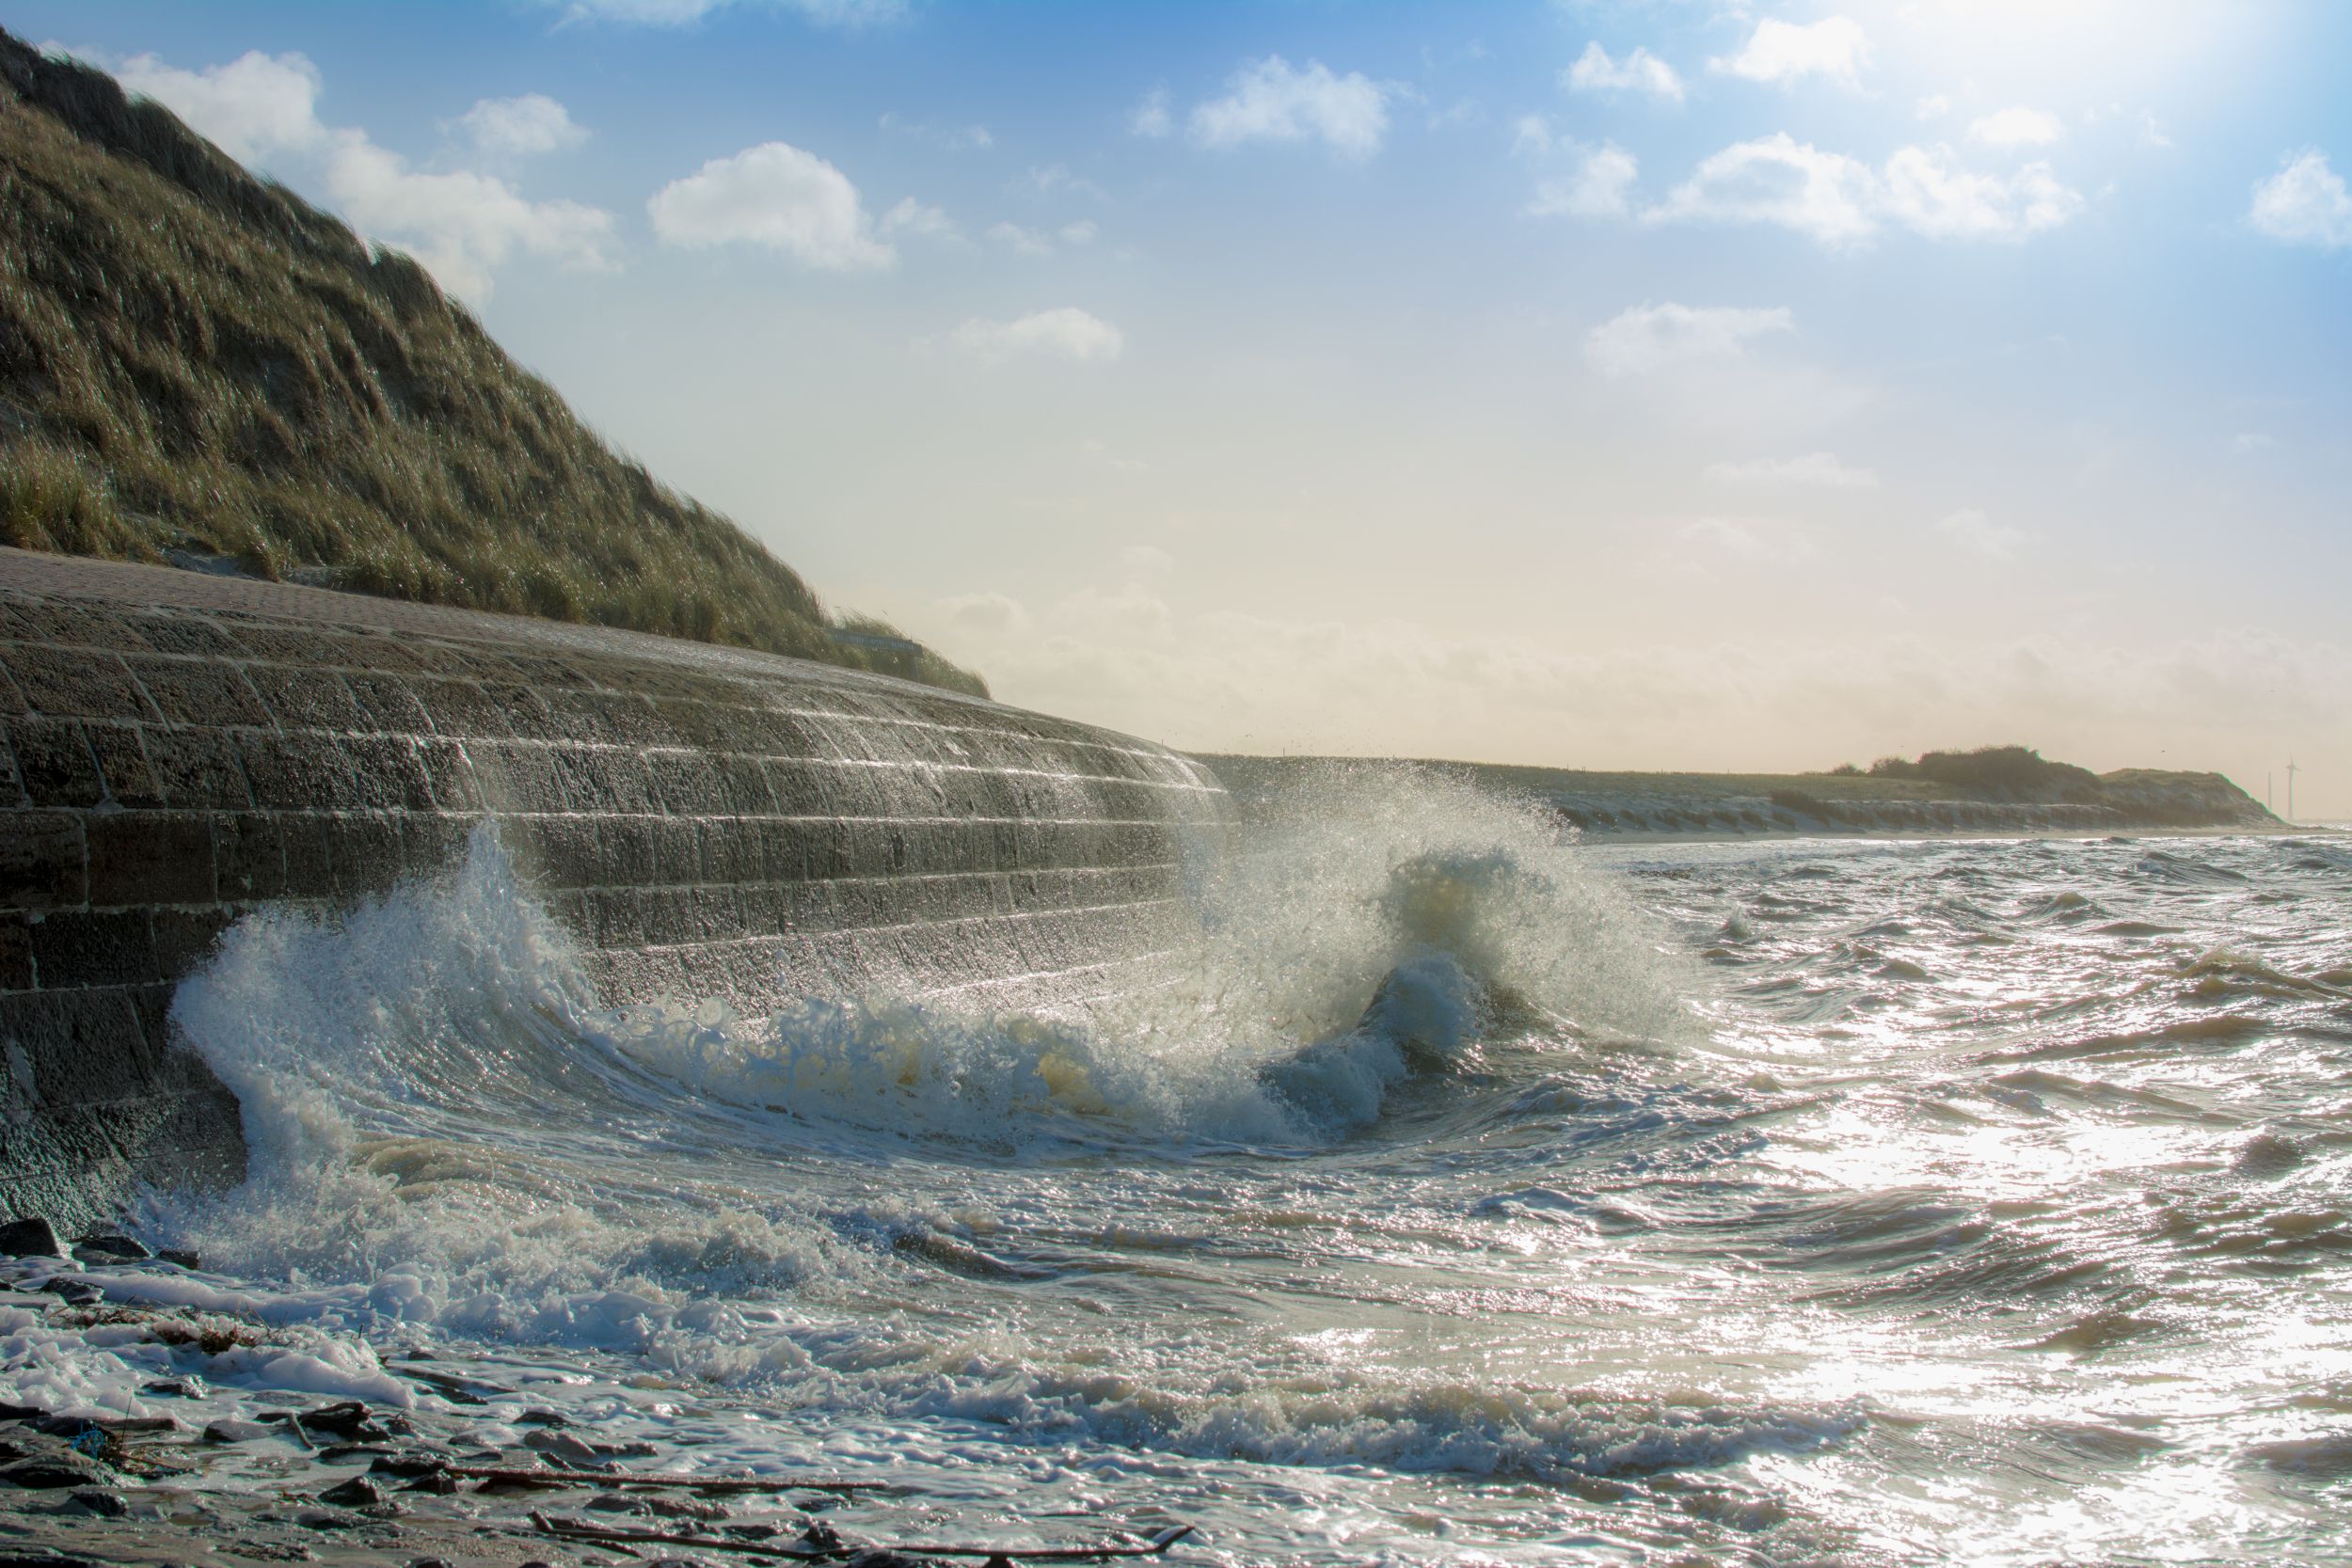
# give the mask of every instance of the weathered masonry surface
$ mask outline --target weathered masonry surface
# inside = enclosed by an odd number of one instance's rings
[[[243,913],[292,900],[330,910],[453,862],[486,816],[539,895],[580,942],[605,1001],[721,997],[754,1007],[787,995],[914,994],[1011,1006],[1120,990],[1185,934],[1180,854],[1184,836],[1220,819],[1224,793],[1200,764],[1132,738],[901,682],[746,651],[245,580],[0,549],[0,1048],[8,1069],[0,1128],[0,1209],[80,1221],[142,1180],[232,1181],[245,1161],[234,1099],[170,1034],[171,991]]]

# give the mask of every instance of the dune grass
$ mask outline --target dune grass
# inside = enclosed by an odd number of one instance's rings
[[[616,626],[870,668],[982,696],[984,682],[866,619],[835,622],[804,581],[725,517],[666,487],[589,431],[552,388],[516,363],[404,253],[374,246],[280,186],[257,179],[156,103],[128,99],[111,77],[0,35],[0,542],[34,549],[149,562],[177,551],[233,558],[246,572],[401,598]]]

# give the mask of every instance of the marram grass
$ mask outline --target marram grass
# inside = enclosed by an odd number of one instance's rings
[[[546,383],[518,366],[404,253],[373,246],[282,187],[257,179],[156,103],[128,99],[111,77],[0,35],[0,542],[34,549],[149,562],[176,550],[233,558],[251,573],[408,599],[635,629],[872,669],[983,696],[984,682],[865,618],[835,623],[803,579],[723,516],[668,488],[594,435]]]

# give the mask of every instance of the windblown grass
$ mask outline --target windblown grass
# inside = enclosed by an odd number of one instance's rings
[[[0,541],[26,548],[151,562],[173,550],[232,557],[250,572],[389,596],[616,626],[871,668],[983,696],[981,680],[930,653],[845,641],[805,581],[722,515],[666,487],[587,430],[548,385],[520,368],[405,254],[373,246],[280,186],[258,180],[158,104],[129,99],[106,73],[46,56],[0,32]]]

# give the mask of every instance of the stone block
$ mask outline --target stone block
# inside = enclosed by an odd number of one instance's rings
[[[88,807],[97,805],[104,797],[104,787],[86,733],[78,721],[20,715],[4,721],[21,788],[33,807]]]
[[[422,811],[434,809],[435,802],[425,769],[408,736],[353,736],[336,749],[348,762],[358,806],[380,810]]]
[[[281,847],[285,895],[313,898],[333,896],[337,890],[333,852],[333,818],[326,814],[307,813],[284,813],[274,819]]]
[[[0,817],[0,908],[36,911],[79,905],[87,901],[86,852],[80,814],[61,811],[10,812]]]
[[[33,710],[52,717],[149,721],[156,718],[119,656],[88,649],[18,644],[0,646],[0,658]]]
[[[562,794],[554,764],[547,748],[534,743],[485,741],[467,745],[475,782],[485,809],[501,814],[532,814],[562,811]]]
[[[213,832],[216,891],[225,901],[243,903],[277,897],[288,891],[282,828],[279,819],[257,813],[223,813],[213,816]],[[326,879],[323,852],[321,856],[321,887]]]
[[[358,731],[369,727],[368,716],[337,672],[315,668],[248,665],[242,671],[248,684],[279,727],[288,730]]]
[[[600,747],[567,745],[550,748],[549,755],[555,770],[559,799],[566,810],[609,815],[616,813],[637,814],[660,810],[644,760],[633,752]]]
[[[802,823],[770,817],[748,824],[759,846],[762,879],[771,882],[798,882],[809,877],[808,834]]]
[[[356,809],[367,804],[368,793],[346,750],[341,744],[326,744],[314,735],[251,732],[238,736],[239,752],[256,806],[267,812],[334,811]]]
[[[704,881],[734,885],[759,880],[764,875],[762,848],[755,826],[736,816],[707,818],[699,823],[701,872]]]
[[[225,630],[194,612],[167,610],[151,613],[128,613],[120,621],[146,646],[158,652],[203,659],[234,661],[243,656],[243,649]]]
[[[381,893],[395,885],[405,868],[399,816],[392,813],[358,811],[337,814],[320,818],[326,832],[335,895],[346,899]]]
[[[671,885],[690,885],[703,880],[699,825],[694,820],[667,817],[648,817],[656,860],[655,878],[659,882]]]
[[[433,805],[441,812],[478,813],[485,807],[469,752],[458,742],[437,739],[426,739],[416,742],[416,754],[426,778]]]
[[[126,665],[158,712],[168,723],[215,727],[267,725],[270,721],[268,711],[234,664],[151,657],[128,658]]]
[[[691,887],[656,887],[640,890],[638,903],[645,944],[660,946],[690,942],[699,940],[698,911]]]
[[[606,881],[614,886],[642,886],[658,880],[660,864],[659,818],[642,816],[607,817],[600,825]]]
[[[831,791],[827,782],[833,771],[829,767],[800,759],[768,759],[762,765],[776,813],[783,816],[814,817],[829,815]]]
[[[148,726],[90,721],[83,726],[110,803],[131,810],[149,810],[165,804],[164,793],[148,760],[142,739]]]
[[[126,911],[53,911],[31,927],[37,978],[43,991],[93,987],[115,987],[156,982],[162,977],[157,965],[149,911],[140,909]]]
[[[545,738],[535,724],[517,728],[510,705],[473,681],[448,679],[420,680],[413,690],[430,715],[434,733],[455,739],[512,738],[519,736]]]
[[[0,991],[30,990],[35,984],[32,957],[31,929],[26,917],[20,913],[0,914]]]
[[[154,812],[94,814],[86,822],[88,900],[93,907],[213,903],[216,899],[211,818],[203,813]]]
[[[112,608],[62,599],[16,599],[0,613],[0,631],[24,641],[45,645],[66,645],[110,652],[125,651],[145,646],[135,625],[120,611]]]
[[[405,816],[403,825],[403,849],[405,864],[411,872],[430,875],[448,871],[461,864],[468,854],[473,830],[481,818],[472,816],[443,813],[421,813]]]
[[[738,890],[734,885],[713,885],[693,888],[694,909],[694,927],[701,942],[725,942],[740,939],[748,933],[743,904]]]
[[[234,742],[217,730],[201,728],[147,729],[142,737],[147,765],[165,803],[176,809],[245,810],[254,803]]]
[[[697,816],[726,814],[730,808],[718,773],[707,757],[694,752],[669,750],[650,753],[645,759],[656,795],[664,810],[671,815]]]
[[[535,885],[549,889],[583,888],[600,885],[609,880],[604,868],[598,821],[589,816],[555,816],[515,819],[516,838],[509,842],[525,872]]]
[[[223,907],[197,910],[158,910],[154,915],[154,939],[158,967],[167,979],[176,981],[195,972],[215,956],[222,934],[235,922],[235,914]]]
[[[345,685],[367,717],[362,728],[380,734],[407,736],[434,733],[429,715],[412,684],[396,676],[373,673],[373,666],[369,673],[346,673]]]
[[[638,946],[647,940],[636,888],[617,887],[591,891],[584,895],[586,924],[583,932],[586,941],[599,948]]]

